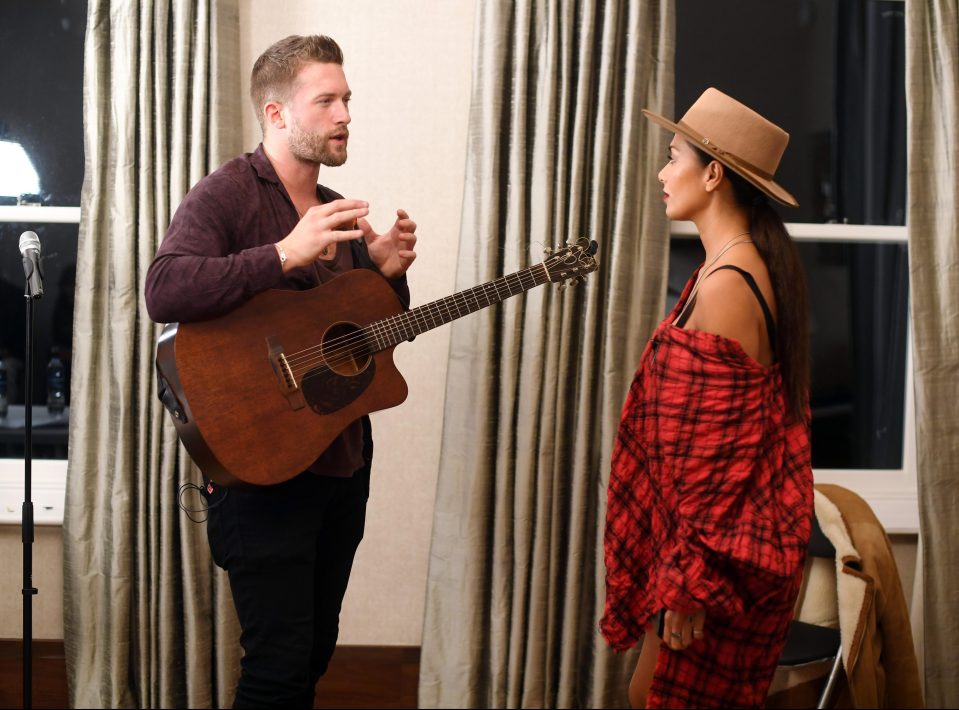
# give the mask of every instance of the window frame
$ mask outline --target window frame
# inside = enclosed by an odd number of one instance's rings
[[[34,522],[38,525],[62,525],[65,499],[65,487],[68,459],[31,459],[31,496],[34,507]],[[25,458],[0,458],[0,524],[22,524],[22,504],[25,499]],[[80,206],[0,205],[0,222],[7,223],[60,224],[79,224],[81,212]]]

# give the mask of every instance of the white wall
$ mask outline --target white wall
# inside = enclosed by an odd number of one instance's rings
[[[467,124],[471,78],[474,0],[451,2],[415,0],[353,0],[342,2],[240,0],[240,61],[247,95],[251,64],[270,44],[290,34],[327,34],[335,39],[344,51],[346,76],[352,90],[349,160],[343,167],[321,169],[320,182],[349,197],[367,200],[371,205],[371,223],[378,232],[391,226],[397,207],[405,208],[418,224],[417,259],[408,274],[414,307],[453,293],[464,175]],[[449,337],[449,327],[432,331],[396,348],[395,361],[409,383],[409,398],[401,407],[373,415],[375,454],[366,536],[360,547],[344,605],[340,641],[346,644],[420,644],[433,502],[438,467]],[[244,114],[244,150],[253,150],[261,136],[251,107]]]
[[[61,526],[37,525],[31,550],[33,561],[31,568],[32,585],[39,593],[31,600],[32,620],[32,639],[63,639],[63,591],[62,530]],[[16,505],[18,525],[0,524],[0,639],[23,638],[23,546],[19,521],[20,507],[24,498],[21,484]]]

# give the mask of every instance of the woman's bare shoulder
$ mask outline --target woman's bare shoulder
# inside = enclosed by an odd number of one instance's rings
[[[756,297],[741,274],[731,269],[722,269],[711,273],[703,280],[697,294],[695,308],[685,328],[710,333],[738,342],[748,356],[767,365],[770,357],[765,339],[764,318]]]

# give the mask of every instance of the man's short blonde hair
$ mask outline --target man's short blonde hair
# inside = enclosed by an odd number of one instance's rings
[[[269,101],[287,102],[291,96],[296,76],[303,64],[310,62],[343,64],[343,52],[334,40],[324,35],[311,35],[307,36],[291,35],[275,43],[260,55],[252,68],[250,95],[261,128],[265,133],[265,120],[262,107]]]

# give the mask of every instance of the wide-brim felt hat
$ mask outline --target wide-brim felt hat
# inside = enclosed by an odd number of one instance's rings
[[[783,204],[798,208],[797,200],[773,179],[789,139],[788,133],[745,105],[714,88],[708,88],[677,123],[643,108],[642,114],[654,122],[684,136],[697,147],[741,176],[765,194]]]

